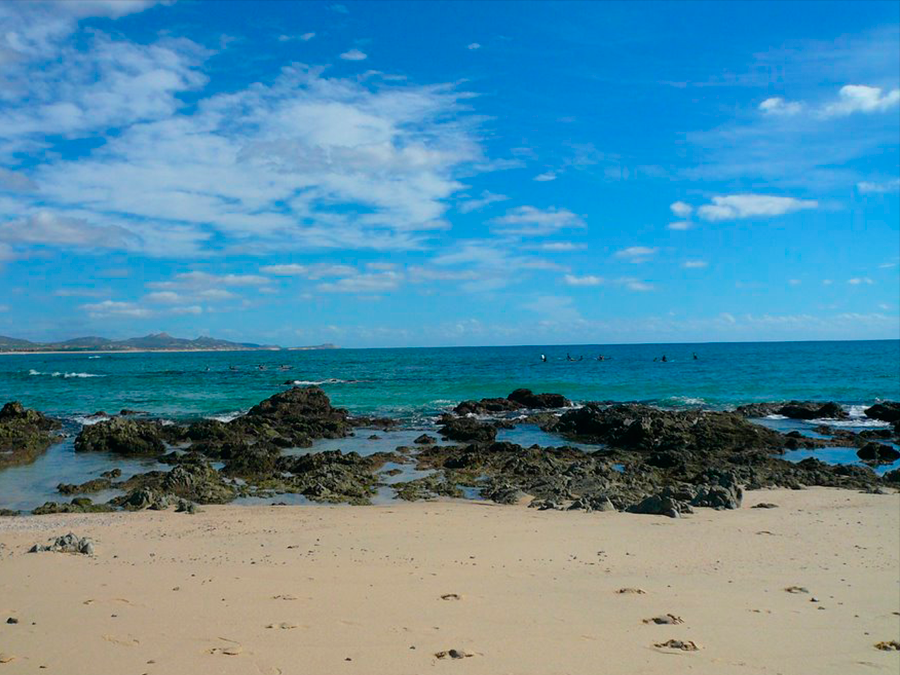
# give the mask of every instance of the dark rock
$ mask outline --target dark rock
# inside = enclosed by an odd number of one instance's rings
[[[76,438],[74,446],[76,452],[104,452],[127,456],[151,456],[160,455],[165,452],[165,445],[161,437],[161,424],[155,421],[137,420],[116,417],[95,424],[84,426]]]
[[[468,417],[454,417],[444,416],[440,422],[440,433],[446,438],[457,441],[471,441],[485,443],[491,443],[496,437],[497,429],[493,426]]]
[[[61,483],[57,485],[57,491],[64,495],[93,493],[112,488],[112,481],[108,478],[100,478],[94,479],[81,484],[67,484]]]
[[[738,407],[734,412],[744,417],[759,418],[771,415],[781,415],[788,418],[806,420],[823,418],[846,419],[848,414],[839,404],[832,402],[827,403],[804,401],[791,401],[786,403],[756,403]]]
[[[865,415],[871,419],[892,423],[900,422],[900,402],[886,401],[874,405],[868,408],[864,411]]]
[[[8,467],[32,462],[60,437],[51,433],[61,427],[60,423],[35,410],[28,409],[16,400],[5,404],[0,411],[0,470]]]
[[[528,389],[517,389],[507,396],[508,399],[530,409],[551,409],[569,407],[572,405],[571,401],[560,394],[545,393],[539,394],[534,394]]]
[[[647,406],[632,404],[603,407],[590,403],[581,408],[567,412],[560,419],[555,429],[560,433],[617,448],[646,451],[682,450],[723,451],[759,449],[778,451],[785,445],[784,437],[779,433],[748,422],[736,413],[718,412],[661,410]]]
[[[90,498],[75,498],[68,503],[48,502],[32,510],[32,515],[42,515],[68,513],[88,513],[109,512],[113,510],[112,506],[108,504],[94,504]]]
[[[750,508],[761,509],[767,509],[778,508],[778,505],[773,503],[767,502],[761,502],[754,505]]]
[[[17,510],[13,510],[4,508],[0,508],[0,517],[12,517],[20,515],[20,512]]]
[[[479,401],[471,400],[463,401],[454,408],[454,412],[458,415],[487,415],[515,411],[524,408],[522,404],[507,398],[484,398]]]
[[[860,459],[870,462],[890,464],[900,459],[900,452],[891,446],[874,442],[869,442],[857,451],[857,455]]]
[[[437,439],[427,434],[422,434],[413,441],[415,444],[426,445],[432,445],[436,443]]]

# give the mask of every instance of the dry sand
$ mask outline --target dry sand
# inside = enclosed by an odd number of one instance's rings
[[[0,674],[41,673],[108,675],[232,673],[267,674],[485,674],[768,673],[803,674],[898,673],[900,653],[876,650],[875,643],[900,638],[900,495],[864,495],[846,490],[752,491],[739,512],[701,511],[684,519],[609,513],[561,513],[469,502],[416,503],[374,507],[207,507],[197,515],[152,512],[0,519],[0,656]],[[26,552],[30,546],[71,530],[96,542],[96,556]],[[699,650],[688,652],[653,646],[671,639],[697,643]],[[670,613],[684,620],[678,625],[657,625],[643,620]],[[456,659],[434,655],[452,649],[471,656]],[[779,503],[778,509],[749,509],[761,501]],[[793,585],[809,592],[786,592]]]

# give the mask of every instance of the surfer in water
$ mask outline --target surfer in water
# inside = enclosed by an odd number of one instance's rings
[[[666,356],[667,355],[663,355],[661,359],[662,362],[667,362],[668,360]]]
[[[547,362],[547,358],[546,355],[542,354],[541,355],[541,361],[545,363]]]
[[[696,353],[692,353],[692,356],[693,360],[699,360],[699,358],[697,354]]]

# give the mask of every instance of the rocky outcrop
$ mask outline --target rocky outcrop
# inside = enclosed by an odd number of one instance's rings
[[[786,403],[756,403],[738,407],[735,412],[741,416],[753,418],[760,418],[772,415],[780,415],[792,419],[808,420],[817,419],[848,419],[848,414],[839,404],[832,402],[791,401]]]
[[[572,405],[568,399],[560,394],[547,393],[535,394],[529,389],[520,388],[515,390],[505,398],[484,398],[479,401],[473,400],[463,401],[454,408],[454,412],[458,415],[493,415],[512,412],[525,409],[554,409],[568,407]]]
[[[94,504],[90,498],[75,498],[68,503],[48,502],[32,510],[32,515],[42,515],[66,513],[88,513],[109,512],[114,510],[112,505],[108,504]]]
[[[554,431],[580,439],[617,448],[650,452],[672,450],[707,451],[724,451],[760,449],[779,452],[784,446],[785,440],[782,434],[748,422],[741,416],[735,413],[718,412],[661,410],[638,404],[630,404],[602,407],[596,404],[588,404],[583,407],[563,414]]]
[[[127,492],[124,496],[113,499],[110,503],[128,510],[157,509],[166,508],[171,500],[180,498],[201,504],[222,504],[233,500],[238,494],[236,487],[230,483],[201,456],[196,454],[190,454],[179,457],[180,461],[169,471],[154,471],[133,476],[119,486]]]
[[[868,418],[895,424],[900,422],[900,402],[884,401],[867,408],[864,412]]]
[[[163,454],[166,448],[163,438],[162,426],[158,421],[137,420],[120,417],[115,417],[93,424],[84,426],[76,438],[74,446],[76,452],[103,452],[125,456],[155,456]]]
[[[19,401],[5,403],[0,412],[0,470],[11,466],[25,464],[32,462],[60,437],[51,433],[61,427],[60,423],[35,410],[25,408]]]

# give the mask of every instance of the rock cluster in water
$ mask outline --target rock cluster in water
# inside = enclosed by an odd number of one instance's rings
[[[745,490],[772,487],[830,486],[874,492],[900,484],[900,470],[879,477],[867,466],[833,466],[811,458],[794,464],[779,457],[785,450],[851,444],[859,448],[859,457],[872,464],[894,461],[900,454],[886,442],[899,432],[888,429],[867,430],[857,434],[825,425],[817,428],[826,438],[809,438],[794,432],[783,434],[750,422],[749,418],[775,414],[801,419],[842,419],[846,414],[837,404],[802,402],[754,404],[731,412],[664,410],[641,404],[589,403],[577,409],[560,394],[537,394],[522,388],[505,397],[463,402],[439,420],[438,431],[450,444],[441,446],[433,435],[421,434],[410,448],[365,456],[337,451],[304,454],[284,453],[285,448],[309,447],[316,439],[348,437],[358,425],[388,429],[391,419],[351,418],[345,409],[335,408],[319,387],[294,387],[262,401],[244,415],[228,422],[205,420],[185,425],[119,416],[83,427],[75,441],[76,452],[104,452],[122,456],[152,456],[171,469],[144,473],[124,480],[116,469],[79,485],[59,484],[60,495],[81,495],[68,502],[49,502],[34,510],[34,514],[177,508],[192,513],[196,504],[223,504],[240,497],[296,493],[316,501],[367,504],[385,482],[380,470],[387,463],[414,465],[424,477],[389,485],[399,499],[476,496],[505,504],[524,502],[536,508],[594,511],[616,510],[678,517],[696,508],[739,509]],[[12,402],[0,410],[0,448],[17,446],[13,438],[38,452],[52,442],[56,422]],[[498,427],[507,427],[524,419],[573,442],[597,444],[602,449],[590,451],[569,445],[558,447],[525,446],[496,440]],[[897,424],[898,404],[885,402],[866,410],[870,417]],[[82,495],[117,489],[123,494],[101,505]]]
[[[31,463],[52,444],[57,437],[53,432],[61,427],[60,423],[32,409],[27,409],[17,401],[5,403],[0,412],[0,470],[15,465]]]

